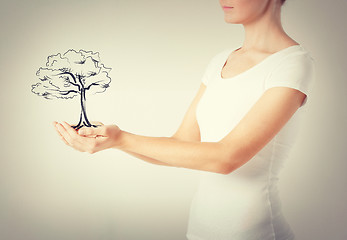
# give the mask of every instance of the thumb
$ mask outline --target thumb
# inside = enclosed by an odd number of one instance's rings
[[[78,130],[78,134],[83,136],[90,137],[95,137],[101,135],[103,135],[104,131],[103,126],[101,126],[96,128],[90,127],[84,127]]]

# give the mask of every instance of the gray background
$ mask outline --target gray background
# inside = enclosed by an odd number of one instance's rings
[[[49,101],[30,93],[31,85],[37,82],[35,74],[39,67],[44,65],[48,55],[62,53],[71,48],[98,51],[105,66],[114,68],[110,74],[113,81],[105,93],[87,97],[89,119],[102,121],[106,124],[117,123],[121,128],[134,133],[153,136],[169,136],[177,129],[189,104],[196,92],[206,65],[215,54],[227,48],[237,48],[243,43],[243,26],[226,24],[218,1],[179,0],[171,1],[154,0],[140,1],[62,1],[42,0],[24,1],[2,0],[0,10],[1,127],[0,196],[0,239],[9,240],[97,239],[146,240],[167,239],[171,240],[185,239],[190,203],[198,182],[198,172],[194,170],[163,167],[149,164],[118,151],[109,150],[92,155],[77,152],[63,145],[50,123],[55,120],[76,123],[79,116],[79,103],[77,99]],[[346,73],[347,35],[346,22],[347,2],[343,0],[326,1],[320,0],[288,0],[283,9],[283,25],[288,34],[310,51],[316,62],[317,80],[310,96],[310,106],[304,119],[299,139],[281,175],[280,188],[284,212],[298,239],[347,239],[346,145],[347,93]]]

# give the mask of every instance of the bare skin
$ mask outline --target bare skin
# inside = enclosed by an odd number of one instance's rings
[[[218,142],[201,142],[199,127],[195,115],[197,105],[206,88],[205,84],[201,84],[178,129],[172,137],[150,137],[133,134],[120,129],[115,125],[103,126],[96,128],[82,128],[78,132],[65,122],[61,124],[54,122],[54,126],[64,142],[75,149],[84,152],[94,153],[105,149],[112,148],[124,151],[150,163],[177,167],[181,167],[224,174],[229,174],[247,162],[267,144],[282,128],[302,104],[307,95],[295,89],[283,87],[275,87],[267,90],[233,130]],[[231,54],[221,74],[225,78],[233,77],[252,67],[271,54],[297,43],[284,32],[280,19],[281,6],[278,0],[242,0],[236,1],[220,0],[226,23],[243,24],[245,31],[245,40],[242,47],[237,51]],[[223,8],[225,6],[234,8]]]

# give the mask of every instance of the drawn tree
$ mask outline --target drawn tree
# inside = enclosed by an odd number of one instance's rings
[[[100,61],[99,54],[98,52],[86,51],[82,50],[78,51],[71,49],[61,55],[60,53],[47,57],[46,67],[40,67],[36,74],[39,78],[40,82],[32,85],[32,92],[47,99],[52,99],[56,98],[63,99],[71,99],[77,96],[80,97],[81,111],[79,123],[73,128],[78,129],[84,126],[89,127],[97,127],[91,124],[87,117],[86,110],[86,92],[93,93],[103,93],[109,86],[111,79],[108,75],[111,69],[104,66]]]

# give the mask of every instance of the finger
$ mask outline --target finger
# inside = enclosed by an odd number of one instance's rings
[[[70,145],[72,145],[73,140],[69,133],[62,124],[58,123],[56,126],[58,131],[61,135],[68,143]]]
[[[58,133],[63,142],[67,145],[69,145],[69,144],[65,139],[60,133],[59,131]]]
[[[81,152],[83,152],[90,151],[95,152],[95,150],[93,150],[94,146],[93,139],[88,138],[84,138],[78,135],[75,129],[72,128],[68,123],[64,122],[61,124],[57,123],[56,126],[58,133],[61,134],[63,141],[68,145]],[[71,132],[72,136],[70,134]]]
[[[77,137],[75,136],[79,136],[78,135],[75,129],[70,126],[67,122],[63,121],[62,124],[66,131],[71,137],[72,138]]]
[[[103,126],[105,125],[101,122],[97,121],[95,121],[90,122],[94,125],[99,126]]]
[[[92,138],[96,138],[98,136],[96,135],[85,135],[85,131],[83,130],[85,130],[89,131],[87,129],[90,127],[83,127],[79,129],[78,128],[77,132],[80,136]]]
[[[78,132],[79,135],[88,136],[88,137],[93,136],[104,136],[105,134],[105,127],[103,126],[96,128],[89,128],[91,127],[85,128],[81,128]]]
[[[70,145],[69,144],[61,133],[59,127],[58,128],[59,123],[55,122],[54,121],[54,125],[55,129],[59,136],[63,141],[66,145]]]
[[[62,137],[62,136],[59,130],[58,129],[57,125],[59,124],[57,122],[53,122],[53,125],[56,131],[56,133],[60,136],[58,137]]]

